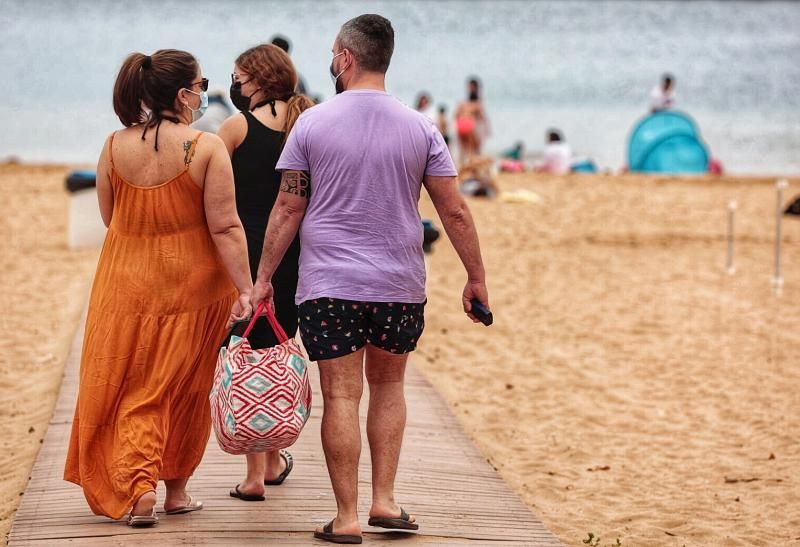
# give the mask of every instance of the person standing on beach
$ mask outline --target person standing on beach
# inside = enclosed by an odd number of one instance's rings
[[[481,154],[482,144],[489,134],[489,125],[488,118],[485,112],[481,95],[480,82],[475,76],[468,80],[467,87],[467,99],[457,106],[455,114],[455,124],[459,146],[461,167],[465,165]]]
[[[290,54],[291,44],[287,37],[277,34],[271,38],[271,44],[276,46],[282,50],[288,55]],[[297,72],[297,83],[295,91],[298,95],[308,95],[308,89],[303,78]]]
[[[418,94],[416,102],[416,110],[424,115],[432,121],[435,122],[435,118],[436,116],[435,112],[430,95],[428,93],[423,91]]]
[[[134,52],[123,63],[114,87],[114,109],[125,128],[112,134],[105,143],[97,165],[97,190],[101,215],[108,230],[97,268],[88,309],[81,361],[79,391],[63,478],[80,485],[93,513],[118,519],[127,513],[130,526],[152,526],[158,522],[155,512],[157,482],[163,480],[166,486],[165,512],[169,515],[200,510],[204,505],[187,494],[186,485],[204,454],[212,426],[208,394],[212,384],[219,343],[224,337],[226,324],[250,316],[252,281],[248,270],[245,234],[236,212],[231,164],[223,142],[215,135],[195,131],[188,125],[200,118],[206,106],[208,82],[192,54],[177,50],[157,50],[152,56]]]
[[[236,207],[246,233],[251,277],[256,277],[269,214],[279,193],[280,175],[275,168],[286,138],[299,115],[314,104],[307,97],[295,94],[298,78],[290,57],[280,48],[271,44],[263,44],[246,50],[236,59],[232,76],[231,98],[242,113],[231,117],[220,128],[219,135],[231,155],[236,193]],[[264,501],[264,486],[281,485],[292,470],[293,464],[292,455],[286,450],[247,454],[247,478],[229,492],[231,496],[247,501]],[[276,317],[288,336],[293,339],[297,330],[297,309],[294,300],[297,285],[300,248],[299,238],[295,236],[273,277],[275,295],[273,300]],[[260,349],[277,345],[277,340],[266,319],[262,318],[255,325],[248,338],[252,348]]]
[[[449,131],[449,126],[447,116],[447,107],[443,104],[441,104],[438,109],[438,113],[436,123],[439,130],[443,137],[445,144],[449,147],[450,142]]]
[[[674,78],[671,74],[665,73],[662,77],[661,83],[653,88],[650,95],[651,105],[651,111],[656,112],[668,109],[673,107],[675,101]]]
[[[439,131],[431,121],[385,92],[385,77],[394,48],[394,31],[390,22],[379,15],[362,15],[344,23],[333,44],[330,70],[338,95],[303,113],[296,122],[276,168],[282,171],[281,191],[270,216],[253,298],[254,305],[274,297],[271,279],[300,227],[301,251],[297,296],[301,337],[311,359],[318,362],[324,403],[321,431],[323,448],[338,508],[336,518],[314,533],[317,538],[338,543],[362,543],[357,510],[359,461],[361,450],[359,414],[364,372],[370,387],[370,401],[366,427],[372,461],[372,498],[369,525],[406,530],[419,528],[416,520],[395,502],[394,485],[406,418],[403,382],[408,353],[414,350],[424,327],[425,273],[422,226],[418,210],[421,188],[424,184],[468,273],[462,297],[464,310],[472,320],[470,299],[476,298],[488,306],[488,296],[477,234],[469,211],[457,189],[455,168]]]

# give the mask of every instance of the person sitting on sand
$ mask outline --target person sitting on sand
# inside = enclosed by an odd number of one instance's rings
[[[545,147],[543,161],[535,167],[535,171],[544,173],[559,174],[569,173],[571,169],[572,155],[571,147],[564,141],[563,136],[559,130],[555,129],[549,129],[546,133],[546,139],[547,143]]]
[[[309,98],[294,93],[297,83],[297,74],[289,56],[280,48],[271,44],[261,44],[240,54],[236,60],[232,77],[231,92],[242,112],[228,119],[220,129],[219,134],[231,155],[236,193],[236,207],[246,233],[251,277],[255,280],[264,240],[268,217],[279,193],[280,175],[275,168],[286,138],[298,116],[313,104]],[[287,450],[275,451],[247,454],[247,478],[230,491],[230,495],[245,501],[264,501],[264,486],[281,485],[292,469],[293,459]],[[290,338],[295,336],[298,324],[297,311],[294,299],[298,278],[299,238],[295,238],[273,277],[275,296],[273,300],[275,314],[279,323]],[[248,338],[251,348],[258,349],[274,346],[278,343],[266,319],[262,318],[257,321]]]
[[[460,103],[455,111],[455,124],[459,145],[461,165],[465,165],[475,156],[480,155],[483,142],[488,135],[488,118],[485,112],[480,91],[480,81],[474,77],[468,80],[467,89],[467,100]]]
[[[236,212],[231,164],[224,144],[216,135],[199,132],[188,126],[206,110],[208,85],[194,56],[184,51],[167,49],[148,55],[133,52],[123,63],[114,86],[113,107],[125,128],[112,134],[105,143],[97,165],[97,191],[101,216],[108,230],[100,256],[89,303],[81,361],[79,391],[63,478],[80,485],[93,513],[118,519],[127,513],[129,526],[155,526],[156,485],[162,479],[166,486],[165,512],[169,515],[202,510],[203,504],[186,493],[186,486],[204,454],[212,426],[209,399],[220,342],[224,337],[226,325],[251,315],[250,294],[252,289],[244,230]]]
[[[394,48],[394,31],[389,21],[378,15],[362,15],[344,23],[333,44],[330,70],[338,95],[304,112],[293,127],[276,168],[282,172],[281,190],[270,216],[252,304],[272,301],[274,290],[271,279],[286,250],[300,229],[301,249],[297,296],[301,338],[311,360],[317,361],[323,399],[321,433],[323,449],[337,505],[337,516],[314,533],[315,538],[336,543],[362,544],[362,529],[358,518],[359,462],[362,446],[359,410],[365,372],[371,390],[366,429],[372,461],[372,500],[368,525],[387,529],[418,530],[416,518],[402,509],[395,499],[394,485],[405,426],[404,374],[409,353],[414,350],[424,327],[425,267],[418,202],[423,183],[465,268],[468,280],[462,294],[463,310],[474,320],[470,300],[476,298],[488,307],[488,293],[476,230],[471,215],[456,187],[456,171],[442,137],[430,120],[385,92],[385,78]]]
[[[458,181],[459,179],[459,188],[462,194],[477,197],[487,197],[492,198],[497,196],[499,192],[492,173],[495,163],[494,158],[488,157],[474,157],[465,165],[459,168]]]
[[[661,83],[653,88],[650,95],[651,109],[652,112],[656,112],[672,108],[675,101],[674,78],[671,74],[665,73],[662,77]]]

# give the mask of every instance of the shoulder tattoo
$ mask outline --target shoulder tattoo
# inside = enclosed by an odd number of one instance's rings
[[[281,178],[280,191],[296,195],[303,198],[308,198],[310,194],[310,180],[309,173],[304,171],[284,171]]]
[[[189,165],[192,159],[193,153],[192,154],[193,144],[193,140],[188,140],[183,143],[183,148],[185,153],[184,160],[185,165]]]

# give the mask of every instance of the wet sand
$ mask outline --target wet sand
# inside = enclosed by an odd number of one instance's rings
[[[800,488],[795,484],[800,466],[799,383],[800,327],[800,221],[789,217],[784,221],[784,294],[776,298],[771,288],[775,195],[772,181],[752,179],[658,179],[632,175],[621,177],[508,175],[499,179],[502,190],[537,192],[540,203],[471,200],[487,266],[495,325],[489,328],[468,323],[459,308],[465,274],[448,242],[439,241],[430,257],[427,326],[414,362],[444,395],[468,433],[524,500],[567,545],[580,545],[590,531],[610,545],[618,536],[623,545],[772,545],[792,543],[800,537]],[[0,166],[0,184],[7,196],[0,208],[3,265],[0,276],[4,313],[0,360],[0,531],[7,532],[53,406],[68,346],[84,306],[98,251],[67,250],[67,194],[63,191],[64,167]],[[736,275],[724,273],[727,201],[738,199]],[[423,216],[434,217],[432,205],[423,197]],[[800,193],[800,181],[794,180],[785,197]]]

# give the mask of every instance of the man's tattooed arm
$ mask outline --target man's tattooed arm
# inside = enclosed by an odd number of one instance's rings
[[[310,196],[310,177],[308,172],[302,171],[283,171],[281,180],[280,191],[296,195],[299,197],[308,199]]]

